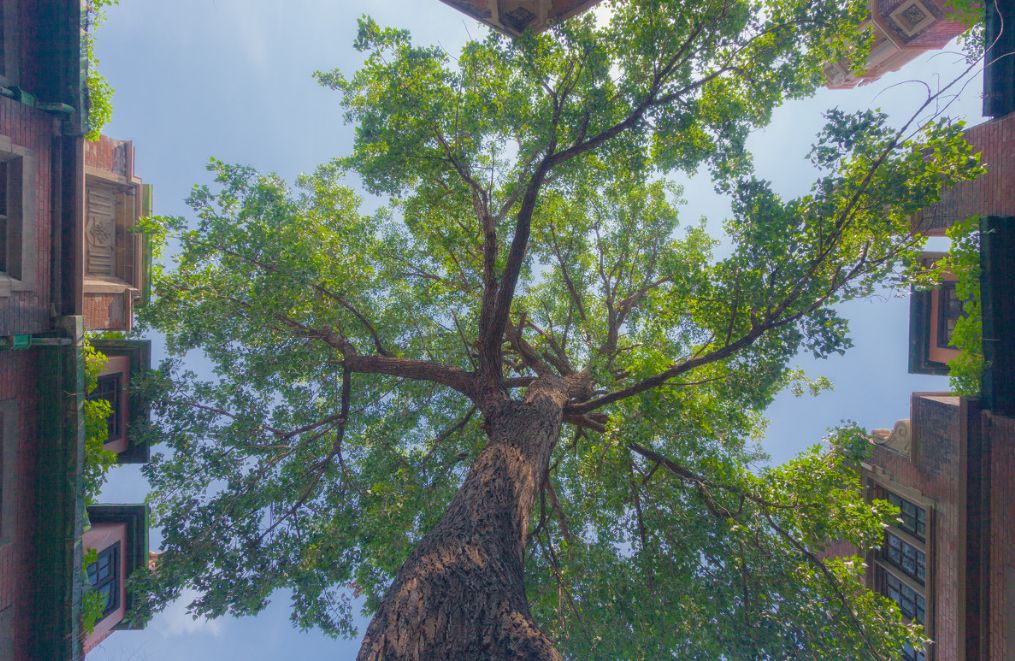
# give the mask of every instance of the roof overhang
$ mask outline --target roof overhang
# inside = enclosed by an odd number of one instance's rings
[[[511,36],[517,36],[529,29],[539,33],[548,28],[551,24],[587,10],[598,4],[602,0],[441,0],[450,6],[490,26]]]

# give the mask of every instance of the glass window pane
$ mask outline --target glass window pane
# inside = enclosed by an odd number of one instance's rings
[[[105,597],[104,614],[108,614],[119,607],[120,582],[119,577],[119,541],[111,546],[99,552],[97,559],[86,568],[89,580],[94,589]]]
[[[938,325],[938,332],[937,345],[942,348],[950,346],[956,322],[963,314],[963,302],[956,296],[954,283],[950,282],[942,284],[939,290]]]
[[[922,583],[925,579],[926,571],[926,557],[925,553],[888,531],[886,535],[886,543],[883,556],[890,564],[899,568],[906,574],[918,580]]]
[[[925,540],[926,528],[926,511],[913,503],[894,494],[889,492],[886,499],[900,510],[898,525],[899,528],[913,535],[922,541]]]

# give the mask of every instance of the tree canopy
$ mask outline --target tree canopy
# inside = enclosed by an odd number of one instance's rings
[[[923,238],[910,232],[909,218],[949,185],[979,173],[958,124],[916,119],[894,128],[880,112],[830,112],[810,156],[816,179],[807,195],[785,200],[754,174],[744,140],[783,100],[808,94],[821,82],[821,63],[856,54],[865,2],[774,0],[640,0],[612,4],[609,19],[580,16],[539,35],[471,41],[456,57],[364,18],[356,44],[367,58],[356,74],[319,73],[320,82],[338,91],[357,136],[353,152],[291,184],[245,167],[213,161],[214,184],[197,187],[190,200],[194,219],[154,218],[147,229],[180,249],[171,268],[156,273],[154,302],[140,314],[146,326],[164,332],[173,356],[146,386],[156,395],[154,437],[168,448],[145,467],[164,544],[157,571],[139,580],[141,617],[194,587],[193,613],[210,616],[256,613],[278,589],[290,590],[295,625],[352,636],[350,591],[384,611],[393,577],[432,532],[496,435],[497,420],[541,384],[563,384],[557,425],[522,525],[525,591],[533,619],[567,658],[892,658],[905,643],[922,644],[922,631],[903,622],[895,604],[861,587],[861,559],[824,554],[834,542],[848,542],[862,552],[878,545],[892,506],[863,500],[857,470],[868,443],[862,431],[848,426],[783,467],[759,468],[764,408],[785,387],[816,387],[788,366],[799,350],[821,357],[849,349],[848,328],[834,306],[911,277]],[[732,249],[721,255],[702,224],[677,222],[681,194],[665,174],[705,167],[734,204],[725,228]],[[350,174],[390,203],[369,214],[346,181]],[[200,352],[214,366],[214,378],[201,380],[186,368],[189,353]]]

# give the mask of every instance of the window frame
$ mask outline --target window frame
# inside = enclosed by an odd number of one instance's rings
[[[925,548],[912,543],[913,538],[899,534],[901,530],[891,526],[885,533],[885,541],[881,548],[881,558],[895,569],[922,585],[926,585],[927,579],[927,554]],[[913,572],[911,573],[905,566],[907,559],[906,548],[912,549]],[[890,538],[900,542],[897,547],[892,544]],[[892,551],[897,548],[898,559],[894,558]]]
[[[951,339],[954,332],[954,323],[950,330],[947,323],[952,317],[947,312],[949,300],[955,300],[958,305],[958,313],[953,317],[956,321],[964,315],[964,303],[958,300],[956,293],[956,283],[952,281],[944,281],[937,287],[937,319],[933,321],[937,326],[936,340],[937,348],[946,349],[954,349],[951,343]]]
[[[89,396],[90,400],[104,399],[109,402],[112,410],[107,422],[108,436],[105,443],[110,443],[122,440],[123,436],[122,406],[123,388],[123,374],[119,372],[113,372],[106,374],[98,375],[96,387]],[[103,384],[112,382],[111,388],[103,388]],[[106,392],[112,393],[112,399],[105,396]]]
[[[86,568],[86,572],[91,589],[97,591],[111,584],[112,588],[108,594],[107,602],[104,608],[102,618],[104,619],[114,612],[119,609],[121,600],[120,562],[121,556],[120,542],[118,541],[100,551],[95,562],[90,564]],[[112,556],[109,561],[110,572],[108,576],[103,579],[98,578],[98,566],[105,556]],[[94,566],[96,578],[93,583],[92,572]]]
[[[927,513],[927,508],[921,506],[889,490],[884,490],[886,500],[900,509],[900,516],[903,520],[903,525],[895,526],[901,530],[908,533],[922,543],[926,543],[927,527],[928,522]],[[918,511],[909,517],[914,520],[914,525],[910,527],[904,524],[907,518],[906,505],[911,506]],[[923,517],[918,516],[921,511],[923,513]],[[920,528],[921,524],[923,531],[921,535]],[[894,503],[893,499],[899,501]]]
[[[930,636],[934,635],[933,568],[934,564],[934,547],[932,543],[934,532],[935,502],[915,489],[894,482],[889,475],[879,472],[878,467],[865,466],[864,474],[867,498],[891,501],[890,497],[906,502],[923,511],[924,536],[921,540],[916,534],[902,527],[902,522],[893,522],[886,530],[882,548],[873,550],[867,557],[869,565],[868,584],[874,591],[890,599],[887,588],[887,575],[924,599],[924,631]],[[921,584],[917,578],[909,576],[902,568],[898,567],[887,559],[888,537],[889,533],[924,554],[925,577]],[[907,651],[903,658],[907,660],[922,661],[934,658],[933,649]],[[901,517],[903,507],[899,507]]]
[[[9,136],[0,135],[0,160],[9,163],[18,162],[16,167],[7,170],[17,170],[19,175],[17,185],[12,187],[8,181],[7,192],[8,207],[13,204],[14,212],[8,213],[7,222],[6,258],[7,270],[0,273],[0,298],[8,297],[14,292],[36,290],[38,250],[37,239],[37,221],[35,205],[36,194],[36,161],[31,151],[19,145],[13,144]]]

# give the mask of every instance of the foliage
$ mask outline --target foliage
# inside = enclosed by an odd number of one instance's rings
[[[84,551],[82,563],[82,628],[86,635],[90,635],[94,630],[95,624],[103,618],[106,602],[105,596],[91,587],[87,575],[87,568],[98,560],[97,549],[89,548]]]
[[[86,28],[82,34],[83,51],[86,64],[86,72],[85,85],[87,97],[87,129],[86,138],[91,141],[98,141],[103,127],[112,117],[112,101],[114,90],[105,77],[98,73],[99,61],[95,54],[94,45],[94,32],[105,20],[105,9],[118,4],[119,0],[87,0]]]
[[[986,46],[986,38],[984,8],[984,0],[946,0],[946,7],[949,11],[949,18],[958,22],[965,26],[966,30],[959,38],[959,43],[967,62],[971,64],[983,59]],[[986,0],[991,3],[996,0]]]
[[[110,469],[116,465],[117,454],[103,448],[108,438],[108,419],[112,412],[111,404],[103,399],[86,399],[83,405],[85,424],[85,455],[82,473],[83,493],[86,507],[96,501]],[[83,347],[85,366],[85,391],[89,396],[97,385],[98,376],[107,363],[107,357],[86,341]]]
[[[963,301],[964,315],[957,320],[952,336],[951,344],[959,350],[959,354],[948,363],[950,383],[953,390],[961,395],[976,396],[980,395],[982,375],[986,367],[982,343],[982,315],[980,281],[980,241],[979,218],[974,216],[948,228],[947,235],[952,242],[943,266],[956,277],[955,290],[956,296]]]
[[[838,541],[847,541],[864,551],[880,544],[885,524],[898,513],[886,501],[864,502],[860,488],[860,461],[867,456],[870,444],[862,430],[849,426],[834,431],[825,441],[784,465],[755,473],[731,459],[712,458],[702,463],[702,473],[668,471],[667,464],[631,463],[622,451],[608,453],[603,467],[584,466],[587,476],[615,473],[633,494],[633,508],[586,489],[563,511],[570,526],[588,525],[587,534],[573,534],[554,545],[537,537],[537,555],[545,556],[545,574],[535,577],[536,612],[575,658],[616,659],[710,659],[787,658],[795,650],[809,650],[808,658],[876,658],[881,650],[898,649],[907,638],[919,644],[920,630],[899,628],[896,604],[862,587],[864,563],[859,556],[825,558],[819,551]],[[860,623],[858,627],[830,626],[829,618],[814,616],[827,610],[831,603],[845,610],[837,616]],[[881,631],[877,650],[858,632]],[[609,552],[609,544],[637,550],[631,553]],[[625,630],[623,637],[602,633]],[[593,514],[585,521],[582,510]]]
[[[158,574],[135,574],[142,617],[194,588],[194,615],[255,614],[279,588],[291,590],[295,624],[351,635],[350,584],[374,610],[399,566],[441,515],[485,442],[486,393],[507,397],[548,374],[583,383],[562,412],[567,424],[554,451],[531,526],[525,568],[529,600],[538,619],[570,658],[758,657],[886,658],[923,635],[856,581],[860,560],[821,557],[831,540],[849,540],[863,552],[878,544],[890,507],[862,503],[855,471],[864,443],[855,428],[834,433],[829,446],[757,475],[763,411],[779,390],[802,379],[788,364],[801,349],[822,358],[850,347],[847,325],[833,307],[888,282],[905,285],[924,239],[909,232],[909,216],[978,170],[959,125],[938,121],[892,129],[880,112],[831,112],[809,158],[817,176],[809,194],[787,201],[753,173],[744,140],[784,99],[809,94],[821,80],[821,65],[849,50],[866,3],[796,1],[710,3],[644,0],[616,4],[604,27],[587,15],[513,42],[497,35],[466,45],[459,57],[413,44],[406,33],[362,20],[357,45],[367,56],[357,74],[322,73],[319,80],[337,90],[357,131],[353,153],[289,185],[276,176],[213,160],[214,185],[197,186],[189,201],[196,218],[151,218],[151,236],[180,242],[177,262],[156,276],[154,301],[140,312],[141,323],[165,333],[172,358],[150,376],[158,438],[167,446],[145,468],[164,539]],[[722,258],[701,224],[679,227],[679,193],[663,176],[703,166],[734,203],[725,227],[733,249]],[[350,171],[391,204],[368,215],[343,180]],[[199,350],[215,371],[200,379],[182,360]]]

